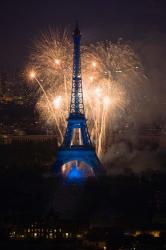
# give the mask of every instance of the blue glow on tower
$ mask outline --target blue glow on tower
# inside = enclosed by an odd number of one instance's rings
[[[80,178],[78,179],[82,178],[82,171],[75,165],[73,165],[67,175],[67,178],[70,179],[77,179]]]

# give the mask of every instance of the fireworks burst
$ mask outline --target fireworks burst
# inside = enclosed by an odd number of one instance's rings
[[[118,42],[117,45],[108,41],[106,42],[100,42],[82,47],[82,68],[83,88],[85,108],[86,115],[88,119],[88,125],[92,141],[95,144],[98,155],[101,157],[111,142],[111,132],[116,125],[126,116],[126,112],[131,113],[131,106],[134,113],[140,100],[139,90],[142,86],[144,77],[141,65],[131,46],[127,44]],[[35,45],[35,49],[31,59],[37,74],[31,70],[29,77],[37,82],[40,90],[40,97],[37,103],[37,107],[41,115],[42,120],[54,126],[58,129],[59,145],[62,141],[66,126],[66,119],[68,114],[71,89],[72,66],[73,52],[72,43],[69,37],[69,33],[65,32],[61,34],[58,32],[51,32],[47,35],[43,35],[39,41]]]

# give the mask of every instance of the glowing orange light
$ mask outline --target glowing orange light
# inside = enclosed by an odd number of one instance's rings
[[[102,93],[101,94],[102,90],[102,89],[98,87],[95,89],[96,96],[97,95],[99,97],[100,97]]]
[[[108,106],[110,103],[110,98],[107,96],[105,96],[103,100],[104,105]]]
[[[35,71],[31,71],[29,74],[29,78],[32,79],[33,79],[37,76],[36,75]]]
[[[58,96],[54,98],[56,99],[53,100],[53,104],[55,108],[60,108],[62,101],[62,96]]]
[[[59,59],[55,59],[55,64],[58,65],[60,64],[60,60]]]
[[[94,79],[93,76],[90,76],[89,79],[92,83]]]
[[[92,62],[92,66],[95,68],[97,64],[95,63],[97,62]]]

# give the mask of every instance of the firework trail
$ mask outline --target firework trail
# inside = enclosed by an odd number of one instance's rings
[[[144,74],[138,58],[130,45],[119,41],[117,44],[107,41],[105,42],[99,42],[86,46],[82,46],[81,54],[82,61],[81,65],[82,69],[83,87],[85,110],[88,121],[88,125],[92,141],[96,147],[98,155],[102,157],[107,148],[111,143],[111,132],[123,121],[126,123],[132,122],[131,113],[137,112],[138,107],[141,102],[141,97],[140,93],[144,87]],[[43,35],[37,42],[31,57],[31,63],[37,72],[36,80],[42,90],[36,106],[40,113],[43,121],[55,126],[58,130],[58,136],[59,144],[61,143],[66,126],[66,119],[68,114],[71,89],[73,50],[72,43],[69,37],[69,33],[65,31],[61,33],[50,31],[47,35]]]

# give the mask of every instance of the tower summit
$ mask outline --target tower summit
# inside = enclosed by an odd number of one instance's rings
[[[73,56],[73,70],[72,83],[71,96],[69,116],[68,115],[67,123],[66,134],[65,132],[64,140],[58,151],[55,166],[55,173],[62,176],[70,178],[76,178],[99,175],[103,173],[103,169],[99,160],[97,156],[94,148],[91,141],[87,126],[87,121],[85,117],[83,97],[82,83],[81,66],[81,57],[80,48],[81,34],[77,24],[73,34],[74,49]]]

